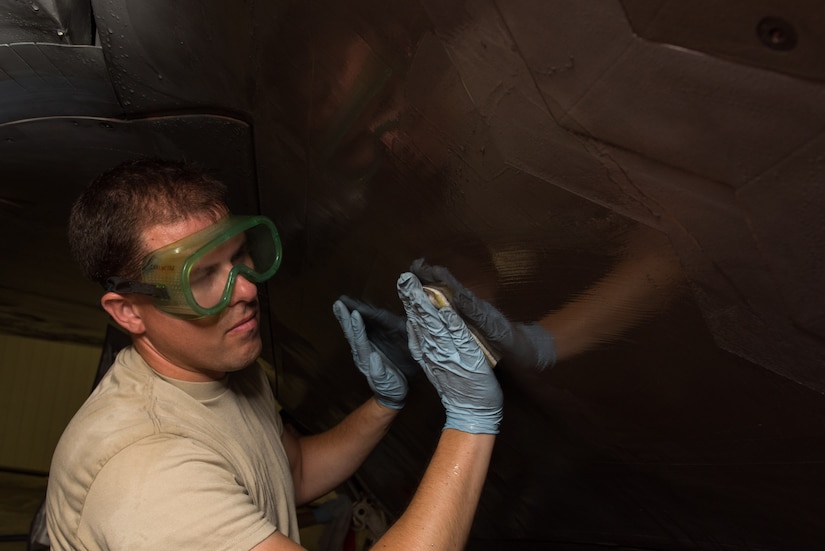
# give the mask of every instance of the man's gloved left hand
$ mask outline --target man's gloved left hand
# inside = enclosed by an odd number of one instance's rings
[[[355,364],[365,376],[379,403],[389,408],[398,410],[404,407],[408,388],[407,382],[402,372],[382,353],[369,341],[361,314],[356,310],[350,311],[342,301],[338,300],[333,305],[333,312],[340,325],[349,344]]]
[[[503,415],[503,393],[493,372],[478,344],[461,318],[451,307],[436,308],[430,301],[417,278],[411,273],[403,273],[399,278],[397,284],[398,293],[407,315],[408,344],[413,357],[421,365],[428,379],[438,393],[446,413],[445,429],[452,429],[475,434],[498,434]]]

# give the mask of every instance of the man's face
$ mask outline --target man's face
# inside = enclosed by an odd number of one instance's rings
[[[194,320],[184,320],[169,316],[156,308],[148,298],[136,297],[145,332],[134,337],[135,346],[144,358],[155,370],[170,377],[185,380],[200,381],[220,379],[228,372],[239,370],[253,362],[259,355],[262,347],[259,330],[260,313],[256,286],[240,275],[236,280],[229,305],[217,315]],[[178,223],[153,226],[143,232],[143,243],[146,251],[152,251],[183,238],[214,223],[215,219],[206,216],[190,218]]]

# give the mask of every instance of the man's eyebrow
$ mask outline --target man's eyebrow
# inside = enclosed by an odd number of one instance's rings
[[[245,235],[241,237],[243,238],[239,241],[238,246],[230,257],[232,260],[236,259],[243,255],[248,253],[249,249],[247,245],[248,245],[248,241]]]
[[[219,246],[208,254],[206,256],[208,262],[199,261],[193,271],[204,270],[219,265],[225,257],[221,254],[218,258],[212,259],[211,255],[222,248]],[[228,250],[232,251],[228,256],[229,260],[234,260],[244,254],[247,248],[247,240],[244,238],[239,240],[237,246]],[[232,245],[233,239],[227,242],[223,245]]]

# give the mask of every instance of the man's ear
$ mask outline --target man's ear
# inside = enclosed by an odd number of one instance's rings
[[[106,292],[101,299],[101,305],[106,312],[112,317],[114,321],[131,334],[141,334],[145,331],[145,327],[142,318],[139,304],[128,295],[122,295],[112,292]]]

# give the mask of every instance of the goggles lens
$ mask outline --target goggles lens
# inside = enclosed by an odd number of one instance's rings
[[[217,314],[229,304],[236,279],[241,276],[253,283],[261,283],[272,277],[280,265],[282,251],[277,229],[269,219],[263,216],[227,216],[209,227],[152,252],[147,258],[143,266],[141,281],[161,288],[166,292],[155,295],[155,304],[161,310],[180,317],[201,317]]]

